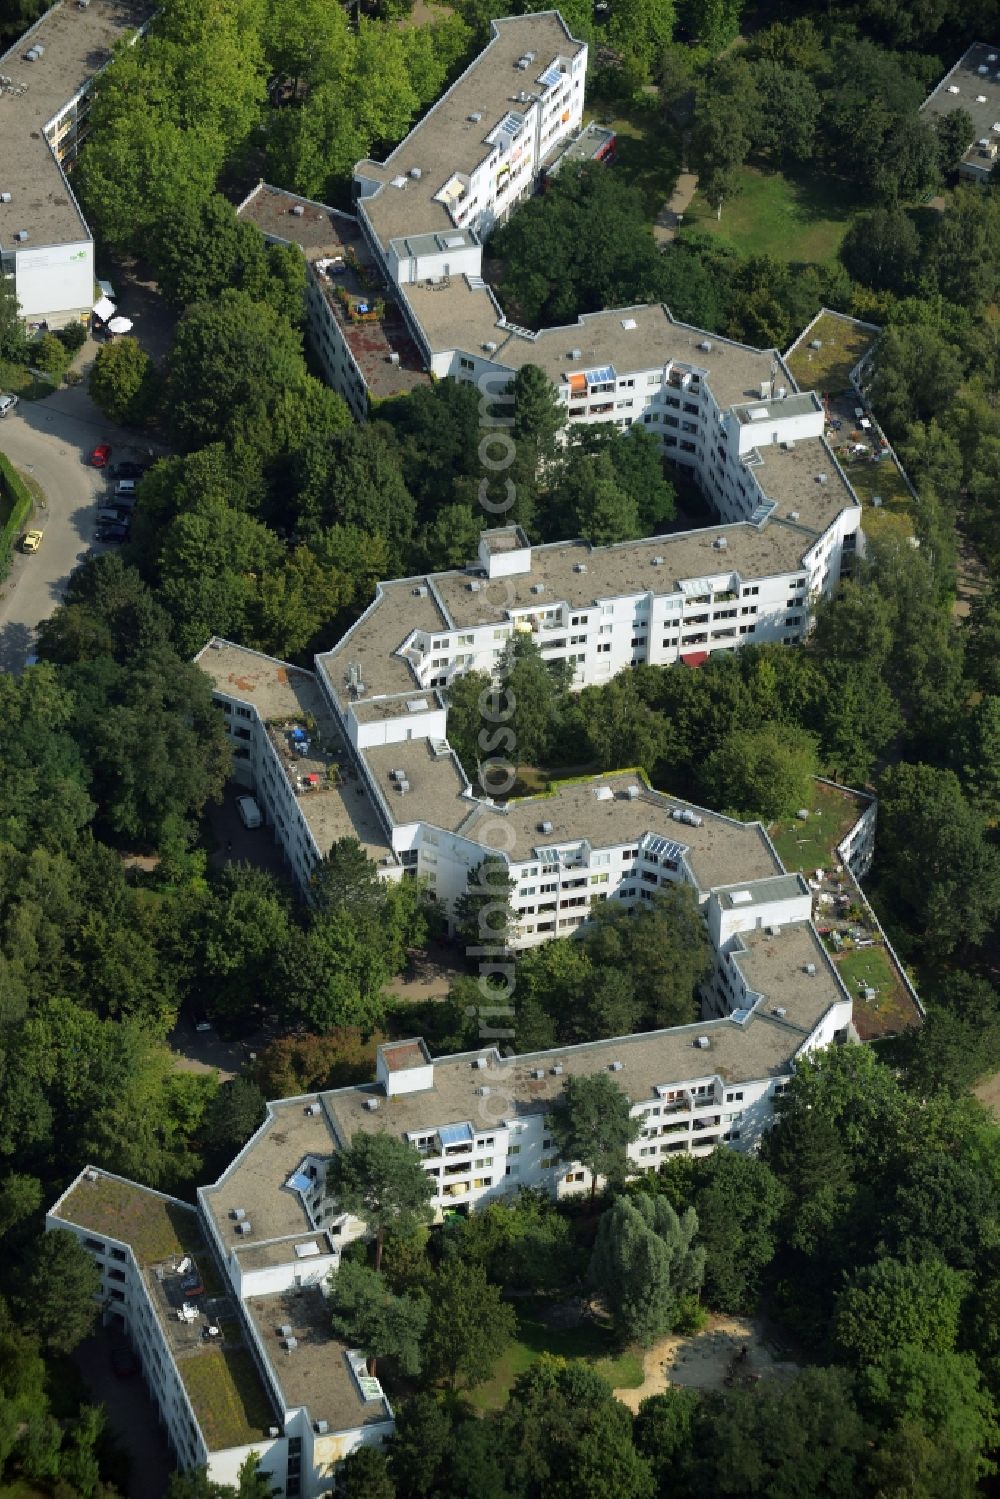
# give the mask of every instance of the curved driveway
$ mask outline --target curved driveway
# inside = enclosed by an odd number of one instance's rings
[[[46,497],[46,507],[37,509],[32,523],[45,531],[39,551],[31,557],[15,550],[9,575],[0,585],[0,669],[19,672],[33,646],[35,626],[60,603],[71,572],[94,548],[94,531],[98,496],[105,487],[105,477],[86,463],[87,455],[99,441],[110,441],[115,450],[112,461],[135,449],[135,439],[103,419],[82,387],[60,389],[41,401],[23,401],[0,422],[0,449],[17,467],[38,481]]]

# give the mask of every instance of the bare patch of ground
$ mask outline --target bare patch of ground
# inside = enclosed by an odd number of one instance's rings
[[[654,240],[661,245],[668,243],[675,238],[677,229],[693,199],[698,185],[698,177],[694,173],[682,171],[678,177],[676,185],[670,198],[663,206],[654,221],[653,230]]]
[[[427,949],[412,954],[406,970],[392,979],[386,986],[389,992],[401,999],[414,1002],[445,998],[452,983],[468,971],[459,953],[453,948],[442,943],[429,943]]]
[[[711,1317],[704,1330],[693,1337],[666,1336],[645,1353],[643,1364],[644,1378],[640,1387],[614,1390],[616,1397],[635,1412],[643,1400],[672,1386],[682,1386],[704,1390],[713,1390],[754,1384],[765,1378],[790,1377],[798,1371],[798,1365],[781,1357],[781,1352],[767,1335],[761,1320],[716,1315]]]
[[[981,1081],[973,1090],[975,1095],[985,1107],[992,1111],[995,1116],[1000,1120],[1000,1072],[996,1072]]]

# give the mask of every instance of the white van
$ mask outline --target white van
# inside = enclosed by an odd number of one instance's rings
[[[246,828],[255,829],[262,825],[263,817],[260,808],[253,797],[246,795],[237,798],[236,803],[240,816]]]

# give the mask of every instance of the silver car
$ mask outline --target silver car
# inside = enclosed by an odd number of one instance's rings
[[[19,398],[15,393],[8,394],[0,393],[0,417],[4,417],[18,405]]]

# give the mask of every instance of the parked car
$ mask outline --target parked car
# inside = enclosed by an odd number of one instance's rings
[[[97,513],[97,523],[99,527],[110,526],[124,526],[127,530],[130,523],[129,514],[116,507],[101,507]]]
[[[38,550],[40,544],[44,533],[41,529],[32,529],[25,533],[22,542],[22,549],[25,553],[32,554]]]
[[[97,468],[105,468],[109,463],[112,451],[110,444],[105,443],[101,443],[94,448],[91,453],[89,459],[90,464]]]
[[[122,479],[114,482],[111,487],[112,492],[115,497],[135,497],[138,482],[134,479]]]
[[[148,465],[140,462],[126,460],[110,467],[109,472],[109,477],[118,480],[140,480],[147,470]]]
[[[236,803],[239,814],[245,826],[249,829],[259,828],[263,821],[262,813],[255,799],[248,795],[237,797]]]
[[[110,493],[98,502],[100,506],[110,506],[130,515],[134,511],[136,504],[136,494],[120,494],[113,488]]]
[[[129,530],[127,526],[120,523],[102,525],[97,528],[96,536],[98,541],[105,544],[119,545],[128,540]]]
[[[186,1297],[197,1297],[205,1294],[205,1288],[200,1274],[196,1271],[183,1278],[182,1283],[182,1289]]]
[[[18,405],[19,398],[16,394],[10,393],[8,394],[0,393],[0,417],[4,417]]]

